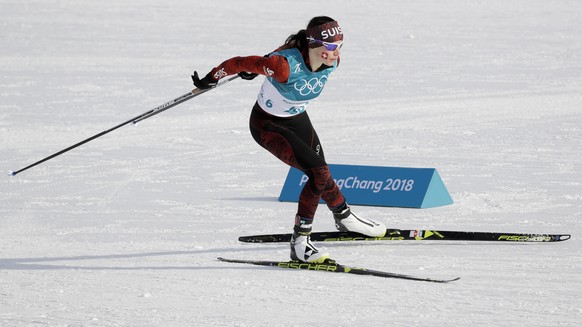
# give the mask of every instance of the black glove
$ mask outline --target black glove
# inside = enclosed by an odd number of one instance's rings
[[[251,80],[257,77],[258,75],[259,74],[248,72],[241,72],[237,74],[243,79],[246,80]]]
[[[193,76],[192,74],[192,79],[195,86],[199,89],[208,89],[213,87],[216,86],[217,82],[212,76],[209,72],[204,78],[200,79],[197,72],[195,70]]]

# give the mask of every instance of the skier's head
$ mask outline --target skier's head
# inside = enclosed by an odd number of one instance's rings
[[[328,66],[332,66],[336,62],[339,57],[341,48],[343,44],[343,35],[342,30],[337,21],[327,16],[319,16],[311,19],[305,31],[305,37],[308,45],[310,61],[318,61]]]

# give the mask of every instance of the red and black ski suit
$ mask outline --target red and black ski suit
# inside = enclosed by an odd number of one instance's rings
[[[289,117],[280,117],[272,115],[263,110],[259,104],[255,103],[250,118],[250,132],[257,143],[285,163],[304,172],[309,178],[300,195],[297,215],[302,218],[313,219],[320,199],[323,199],[331,210],[338,207],[344,203],[345,199],[332,177],[324,156],[324,152],[317,134],[306,111]],[[269,57],[254,56],[242,57],[235,57],[227,60],[211,71],[215,79],[241,72],[249,72],[269,76],[280,83],[286,83],[290,75],[290,66],[285,58],[276,54]],[[308,60],[304,53],[303,58],[308,66]]]

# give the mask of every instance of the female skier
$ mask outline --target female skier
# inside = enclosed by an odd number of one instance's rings
[[[307,262],[324,262],[330,255],[319,250],[310,241],[313,220],[319,201],[323,199],[333,214],[337,228],[341,231],[350,231],[357,232],[373,237],[383,237],[386,230],[385,225],[354,215],[341,192],[331,176],[320,141],[305,110],[309,102],[320,94],[329,76],[338,66],[340,59],[340,52],[343,42],[343,33],[337,21],[325,16],[312,18],[306,28],[288,37],[283,45],[267,56],[234,57],[225,61],[213,69],[202,80],[195,71],[192,78],[196,87],[202,89],[213,88],[222,77],[237,74],[247,80],[252,79],[259,74],[266,76],[250,117],[250,132],[257,143],[288,165],[303,171],[309,178],[300,195],[291,242],[291,259]]]

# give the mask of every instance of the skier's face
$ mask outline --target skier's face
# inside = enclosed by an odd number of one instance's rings
[[[340,51],[342,44],[343,46],[343,41],[339,41],[331,43],[312,49],[314,52],[315,50],[316,57],[320,59],[322,63],[328,66],[332,66],[336,62],[340,55]],[[334,47],[335,44],[335,50],[328,50]]]

